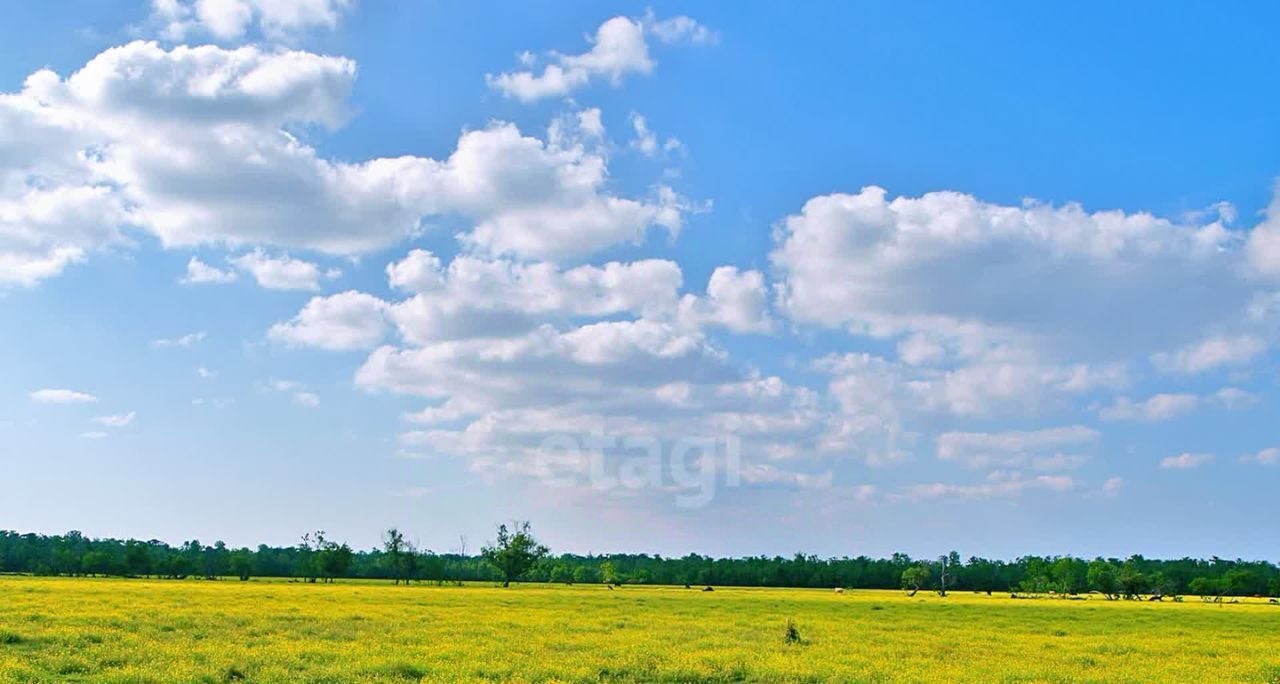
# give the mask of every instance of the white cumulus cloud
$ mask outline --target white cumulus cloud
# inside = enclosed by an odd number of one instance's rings
[[[385,317],[386,303],[370,295],[354,291],[349,291],[326,297],[313,297],[291,321],[273,325],[267,335],[272,339],[296,346],[309,346],[333,350],[345,350],[371,348],[383,339],[387,326]]]
[[[237,280],[238,276],[234,271],[227,269],[220,269],[206,263],[195,257],[191,257],[187,264],[186,274],[178,281],[183,284],[204,284],[208,283],[219,284],[231,283]]]
[[[283,255],[273,257],[260,250],[256,250],[229,260],[237,267],[251,274],[260,286],[268,289],[285,290],[319,290],[322,278],[339,275],[336,271],[323,272],[317,264]]]
[[[665,43],[713,44],[717,38],[715,33],[688,17],[681,16],[659,21],[651,15],[637,19],[621,16],[610,18],[600,25],[593,36],[588,38],[592,48],[581,54],[550,53],[550,62],[539,72],[529,69],[486,75],[487,85],[507,96],[527,102],[549,97],[565,96],[593,81],[604,80],[616,86],[628,75],[651,73],[656,65],[650,53],[649,36]],[[532,66],[538,59],[530,53],[524,53],[521,60],[525,66]]]
[[[609,191],[606,157],[571,140],[542,141],[500,121],[462,134],[453,153],[443,160],[406,156],[350,162],[326,159],[292,130],[333,129],[347,122],[356,67],[351,60],[294,50],[213,46],[167,48],[140,40],[102,52],[66,78],[46,69],[30,75],[20,93],[0,93],[0,283],[31,285],[109,245],[128,245],[127,233],[138,229],[154,236],[167,248],[206,246],[287,248],[346,256],[386,248],[424,230],[424,219],[463,223],[462,240],[473,249],[525,258],[577,258],[621,242],[641,242],[652,227],[678,234],[685,214],[698,208],[666,186],[655,186],[646,198],[623,197]],[[236,274],[192,257],[182,283],[228,283]],[[584,113],[580,128],[600,130],[598,117]]]

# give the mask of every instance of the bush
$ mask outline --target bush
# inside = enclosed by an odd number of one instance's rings
[[[785,632],[785,643],[790,644],[798,644],[802,642],[802,639],[796,624],[793,619],[788,619]]]

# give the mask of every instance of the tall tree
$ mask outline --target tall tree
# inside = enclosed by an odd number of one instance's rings
[[[398,585],[402,579],[408,584],[410,576],[408,572],[409,561],[408,556],[412,555],[412,547],[406,540],[402,532],[393,527],[385,532],[383,538],[383,551],[387,564],[387,568],[392,576],[394,581]]]
[[[238,577],[240,581],[248,581],[252,573],[253,561],[253,554],[247,549],[240,549],[231,553],[229,561],[229,566],[230,570],[234,576]]]
[[[132,576],[149,575],[151,571],[151,559],[147,544],[131,539],[125,543],[125,564],[127,572]]]
[[[504,587],[509,587],[510,583],[517,580],[532,569],[543,558],[549,553],[549,549],[537,541],[532,535],[530,522],[515,522],[510,531],[504,523],[497,528],[497,540],[493,543],[482,548],[482,557],[502,574]]]

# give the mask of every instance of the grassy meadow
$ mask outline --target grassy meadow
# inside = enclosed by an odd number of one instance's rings
[[[491,585],[444,586],[348,582],[314,585],[265,580],[247,582],[37,578],[0,576],[0,682],[407,682],[502,681],[531,682],[819,682],[1280,682],[1280,607],[1259,600],[1235,604],[1112,602],[1101,600],[1023,599],[969,594],[905,596],[902,592],[719,588],[712,592],[684,588],[524,585],[505,590]],[[787,620],[798,627],[801,643],[785,642]]]

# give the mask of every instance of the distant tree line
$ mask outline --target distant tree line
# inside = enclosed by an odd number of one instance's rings
[[[1075,594],[1093,592],[1117,599],[1146,595],[1251,596],[1280,596],[1280,566],[1264,561],[1184,558],[1166,561],[1135,556],[1124,559],[1025,556],[1009,562],[975,557],[964,560],[955,551],[938,559],[919,560],[900,553],[887,558],[854,557],[820,558],[815,556],[716,558],[693,554],[674,559],[650,554],[553,555],[534,539],[527,522],[499,528],[496,541],[474,556],[465,552],[439,553],[415,548],[399,530],[388,530],[380,547],[364,551],[330,540],[323,531],[305,534],[297,545],[288,547],[231,548],[220,541],[208,546],[195,539],[174,547],[160,541],[93,539],[75,531],[53,536],[0,531],[0,572],[48,575],[146,577],[170,579],[278,577],[307,582],[327,582],[342,578],[384,579],[399,582],[523,581],[566,583],[648,584],[887,589]]]

